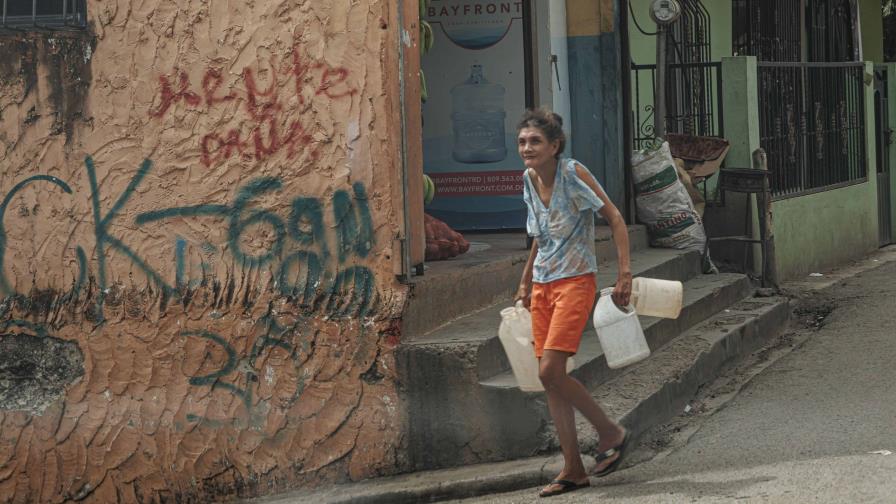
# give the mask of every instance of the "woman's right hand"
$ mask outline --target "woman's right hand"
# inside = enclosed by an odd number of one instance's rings
[[[522,301],[523,305],[526,309],[530,309],[531,295],[531,284],[521,284],[518,289],[513,299],[515,305],[518,301]]]

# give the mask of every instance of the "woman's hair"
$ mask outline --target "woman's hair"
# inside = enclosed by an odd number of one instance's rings
[[[543,132],[549,143],[559,139],[559,147],[557,153],[558,157],[564,150],[566,142],[566,136],[562,129],[563,121],[561,116],[546,108],[539,108],[537,109],[528,109],[523,115],[517,126],[517,133],[525,128],[536,128]]]

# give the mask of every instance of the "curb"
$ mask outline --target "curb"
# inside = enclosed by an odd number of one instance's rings
[[[332,504],[407,504],[469,498],[517,490],[547,484],[561,470],[563,463],[562,455],[540,457],[442,470],[421,472],[333,487],[324,491],[295,493],[248,501],[254,504],[295,504],[309,502]],[[586,468],[590,472],[596,464],[591,456],[583,456]]]

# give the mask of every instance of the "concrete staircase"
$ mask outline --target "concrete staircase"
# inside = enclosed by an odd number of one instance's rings
[[[403,323],[402,344],[397,351],[401,387],[408,402],[409,424],[407,439],[410,462],[415,471],[530,457],[557,448],[543,394],[523,392],[518,388],[498,338],[499,310],[509,306],[528,254],[521,234],[470,236],[473,245],[471,253],[456,260],[431,264],[425,275],[415,280]],[[648,248],[646,230],[641,226],[629,227],[633,275],[678,280],[684,282],[684,305],[679,319],[640,318],[654,358],[661,358],[669,343],[698,325],[714,325],[713,317],[755,293],[747,276],[736,274],[701,275],[699,253]],[[593,328],[589,324],[572,373],[598,396],[607,395],[599,386],[631,370],[609,370]],[[598,228],[596,248],[599,258],[612,259],[599,265],[598,287],[612,286],[616,277],[615,248],[608,228]],[[650,426],[652,420],[638,417],[638,431]],[[666,377],[650,376],[651,381],[675,380],[675,376]]]

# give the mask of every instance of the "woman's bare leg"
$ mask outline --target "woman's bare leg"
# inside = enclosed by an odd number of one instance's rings
[[[566,364],[570,354],[552,350],[545,350],[540,362],[540,378],[546,390],[550,412],[558,431],[562,448],[566,460],[566,451],[560,422],[571,422],[573,448],[581,465],[581,459],[578,455],[577,438],[575,432],[574,415],[570,414],[568,421],[563,410],[557,416],[554,411],[561,408],[552,405],[556,402],[566,403],[566,409],[573,407],[581,412],[595,428],[599,436],[598,451],[606,451],[619,445],[624,438],[625,430],[617,423],[609,418],[581,383],[566,373]],[[601,463],[596,469],[599,472],[615,460],[618,455]],[[567,460],[567,467],[571,462]]]
[[[550,414],[554,422],[564,458],[564,468],[557,478],[571,480],[578,483],[587,477],[579,450],[573,406],[556,392],[548,392],[547,397]]]

